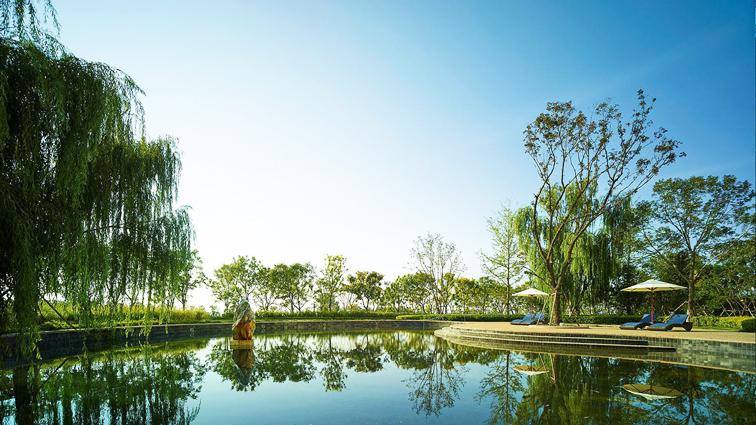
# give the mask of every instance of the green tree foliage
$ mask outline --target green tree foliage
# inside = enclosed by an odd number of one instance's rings
[[[315,292],[315,301],[318,308],[322,311],[333,311],[338,309],[338,304],[337,300],[338,296],[344,289],[344,277],[346,273],[346,261],[345,257],[338,255],[333,256],[327,255],[325,265],[321,276],[317,281],[317,288]]]
[[[277,297],[285,308],[287,308],[292,312],[296,311],[301,312],[310,299],[313,291],[313,285],[315,278],[315,272],[313,266],[308,263],[296,263],[291,265],[282,264],[278,264],[271,268],[269,277],[273,288]]]
[[[492,238],[491,253],[481,253],[483,269],[493,280],[503,286],[505,305],[505,312],[508,314],[512,312],[511,294],[513,285],[521,281],[525,267],[525,260],[524,255],[519,245],[519,240],[515,220],[515,212],[508,208],[504,208],[496,217],[488,218],[488,229]]]
[[[178,300],[182,307],[182,309],[186,309],[186,305],[188,301],[188,295],[191,290],[195,289],[207,284],[207,277],[204,273],[202,267],[202,261],[197,250],[193,250],[186,256],[186,260],[176,283],[177,286],[176,291]]]
[[[436,313],[447,313],[452,302],[453,286],[453,277],[459,274],[464,268],[455,245],[450,242],[446,242],[440,234],[429,234],[417,238],[411,253],[411,259],[418,273],[432,277],[433,281],[429,288],[433,308]]]
[[[268,284],[268,270],[254,257],[239,256],[234,258],[231,263],[223,265],[214,271],[214,278],[209,281],[208,285],[216,299],[220,300],[223,303],[226,310],[233,307],[240,299],[244,299],[248,301],[251,295],[259,288],[265,288]]]
[[[728,315],[745,315],[756,316],[756,286],[752,283],[756,272],[756,232],[749,232],[741,238],[734,239],[720,245],[715,252],[716,262],[709,278],[703,281],[701,287],[702,293],[698,298],[707,312]]]
[[[383,275],[374,271],[359,271],[354,275],[350,275],[347,279],[348,283],[345,289],[349,293],[353,294],[358,301],[365,310],[369,310],[371,303],[376,303],[380,299],[382,291]]]
[[[401,300],[395,302],[401,307],[400,310],[406,310],[419,311],[423,313],[430,312],[431,294],[431,288],[434,283],[434,278],[430,275],[422,273],[413,273],[400,276],[388,286],[387,290],[390,294],[392,293]]]
[[[0,410],[0,419],[20,424],[126,423],[131,424],[189,424],[199,415],[200,407],[196,400],[200,393],[207,366],[198,356],[196,350],[205,349],[206,340],[188,342],[175,342],[160,346],[149,345],[98,354],[90,353],[43,365],[26,365],[13,370],[13,390],[8,393],[13,402],[14,418],[5,417]]]
[[[90,325],[93,310],[106,306],[115,313],[121,312],[123,303],[139,303],[169,307],[176,295],[173,290],[190,246],[192,232],[186,209],[174,209],[180,164],[174,138],[148,140],[144,135],[142,107],[139,101],[140,89],[127,75],[104,64],[88,62],[72,55],[48,40],[37,17],[37,1],[0,1],[0,13],[3,25],[0,29],[0,236],[0,305],[10,307],[9,320],[21,331],[23,352],[28,355],[34,351],[38,335],[36,312],[39,302],[53,298],[72,302],[81,310],[81,325]],[[43,13],[50,3],[42,2]]]
[[[674,273],[675,280],[688,286],[688,314],[693,316],[696,285],[705,278],[717,256],[732,241],[746,241],[753,236],[754,192],[749,181],[738,181],[733,175],[720,178],[713,176],[669,179],[659,181],[654,185],[652,199],[641,204],[650,218],[644,236],[648,252],[653,255]],[[737,251],[737,242],[730,246]]]
[[[552,299],[551,324],[560,324],[565,282],[572,267],[576,246],[583,235],[612,205],[621,204],[657,175],[661,168],[677,159],[679,142],[668,137],[664,128],[653,130],[649,116],[653,108],[653,99],[649,104],[642,90],[638,94],[638,106],[629,121],[625,121],[617,106],[606,103],[599,104],[589,116],[576,110],[571,102],[550,102],[545,111],[526,127],[524,141],[525,151],[532,159],[541,183],[529,208],[526,219],[520,220],[530,231],[533,248],[529,257],[538,256],[543,269],[540,275],[544,283],[551,289]]]

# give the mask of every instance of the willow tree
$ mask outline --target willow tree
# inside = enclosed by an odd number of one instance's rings
[[[544,280],[552,291],[552,305],[551,324],[559,324],[561,320],[563,287],[571,268],[577,244],[586,230],[614,204],[623,203],[658,174],[661,168],[675,161],[678,155],[679,142],[668,137],[665,128],[653,129],[653,124],[649,117],[655,101],[647,102],[643,90],[638,90],[638,107],[627,122],[616,105],[601,102],[589,116],[575,108],[571,102],[552,102],[547,104],[546,110],[527,126],[524,135],[524,150],[533,160],[540,182],[529,210],[530,234],[535,247],[535,253],[543,264]]]
[[[83,325],[91,324],[95,313],[110,311],[112,317],[121,311],[123,303],[165,304],[174,300],[175,281],[179,280],[190,248],[192,232],[186,209],[174,209],[180,161],[173,138],[145,139],[139,87],[127,75],[102,63],[87,62],[70,54],[39,30],[33,0],[0,1],[2,23],[0,45],[0,297],[9,310],[6,315],[20,334],[22,356],[34,353],[38,336],[37,310],[40,302],[68,301],[76,308]]]
[[[630,245],[634,239],[637,226],[633,209],[628,198],[624,203],[612,203],[602,217],[597,220],[578,237],[573,249],[572,261],[563,281],[562,292],[566,310],[572,315],[581,315],[587,305],[594,313],[596,307],[606,307],[614,286],[621,280],[630,254],[634,247]],[[529,274],[545,284],[548,274],[531,234],[530,209],[526,207],[520,210],[515,220],[521,236],[520,244],[527,253],[530,266]],[[575,229],[571,223],[566,226],[563,237],[557,241],[561,247],[559,260],[563,261],[564,249],[569,247],[568,242],[574,238]],[[563,202],[555,214],[559,217],[566,213],[569,203]],[[547,223],[543,222],[539,225],[543,229],[548,228]],[[591,202],[588,198],[585,202]]]

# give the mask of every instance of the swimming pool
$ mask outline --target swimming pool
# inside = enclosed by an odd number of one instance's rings
[[[286,333],[255,336],[253,350],[230,350],[228,338],[209,338],[114,349],[51,361],[0,372],[0,417],[3,423],[130,423],[223,424],[246,423],[322,424],[374,423],[379,424],[610,423],[614,424],[659,423],[753,423],[756,417],[756,374],[622,359],[474,348],[450,343],[427,332],[413,331],[341,333]]]

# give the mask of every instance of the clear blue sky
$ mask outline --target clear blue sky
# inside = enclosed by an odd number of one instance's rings
[[[60,39],[79,57],[108,63],[130,74],[144,90],[149,135],[175,135],[184,154],[180,203],[191,205],[198,247],[209,271],[236,255],[254,255],[266,263],[309,261],[320,267],[326,254],[345,254],[350,271],[369,269],[385,273],[389,279],[406,271],[413,238],[426,232],[441,233],[461,249],[469,276],[480,275],[479,252],[490,245],[484,220],[506,202],[516,208],[529,202],[537,181],[522,147],[522,130],[552,100],[573,100],[583,109],[609,98],[629,110],[639,87],[658,100],[654,121],[682,141],[688,156],[663,172],[662,177],[728,173],[754,180],[754,1],[471,1],[176,2],[56,1],[61,27]],[[192,302],[207,305],[207,294],[199,291]]]

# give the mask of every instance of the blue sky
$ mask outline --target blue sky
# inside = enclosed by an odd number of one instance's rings
[[[237,255],[252,255],[267,263],[309,261],[320,267],[326,254],[345,254],[350,270],[378,270],[390,279],[408,271],[409,250],[418,234],[440,233],[460,248],[469,275],[480,276],[479,252],[490,245],[485,222],[503,204],[519,207],[529,202],[538,182],[522,146],[522,130],[552,100],[573,100],[583,110],[609,98],[630,111],[637,88],[658,99],[654,120],[682,142],[688,156],[662,172],[662,177],[732,174],[754,180],[754,7],[752,1],[516,1],[478,2],[427,1],[177,2],[57,1],[61,39],[73,53],[86,59],[105,62],[130,74],[145,91],[148,134],[177,136],[184,160],[179,203],[191,205],[198,246],[208,272]],[[207,292],[194,293],[193,304],[209,304]]]

